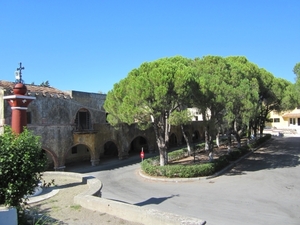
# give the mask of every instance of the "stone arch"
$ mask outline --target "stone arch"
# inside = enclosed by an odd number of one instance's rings
[[[75,129],[77,131],[84,131],[91,130],[92,128],[92,117],[90,111],[86,108],[80,108],[76,113],[74,121]]]
[[[83,162],[90,162],[93,154],[90,146],[87,145],[82,143],[77,143],[69,148],[68,150],[64,155],[64,160],[63,160],[65,165],[67,164]]]
[[[130,147],[128,151],[128,154],[137,154],[141,152],[141,151],[143,147],[143,151],[147,153],[149,152],[149,148],[148,141],[146,137],[141,135],[139,135],[132,139],[132,141],[130,143]]]
[[[120,155],[119,149],[120,149],[119,145],[113,140],[109,140],[105,142],[103,146],[104,150],[103,152],[103,156],[101,157],[110,158],[114,158]]]
[[[201,137],[199,137],[201,141],[204,141],[205,139],[205,131],[203,127],[199,128],[199,136]]]
[[[173,133],[170,135],[169,142],[169,146],[172,147],[177,147],[178,146],[177,137],[175,133]]]
[[[42,146],[42,151],[46,153],[47,157],[48,166],[50,169],[50,167],[53,162],[53,167],[55,171],[58,167],[59,169],[60,164],[59,166],[59,161],[57,156],[55,152],[47,148],[43,147]],[[52,162],[51,160],[52,158]]]
[[[195,130],[192,135],[192,141],[195,142],[199,142],[201,139],[200,134],[198,130]]]

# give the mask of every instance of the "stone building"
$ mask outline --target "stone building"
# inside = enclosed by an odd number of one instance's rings
[[[133,154],[138,154],[142,147],[145,153],[150,152],[157,152],[156,142],[154,133],[152,129],[141,131],[134,125],[129,126],[124,124],[117,129],[109,125],[106,120],[106,113],[103,108],[106,95],[102,94],[73,91],[63,91],[50,87],[44,87],[27,84],[27,95],[36,97],[36,99],[29,104],[27,112],[27,127],[37,135],[41,136],[42,148],[47,155],[49,164],[49,169],[62,170],[70,163],[74,163],[84,161],[90,161],[92,166],[99,164],[101,159],[112,157],[124,159]],[[3,98],[3,96],[12,95],[12,89],[15,83],[4,81],[0,81],[0,127],[11,124],[11,109],[9,105]],[[189,138],[196,142],[203,138],[203,130],[201,121],[193,121],[192,124],[186,127],[186,133]],[[184,143],[183,136],[180,127],[171,127],[170,147],[176,147]]]

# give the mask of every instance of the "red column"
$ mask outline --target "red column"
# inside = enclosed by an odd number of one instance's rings
[[[35,99],[35,97],[27,96],[25,95],[27,91],[27,90],[26,86],[22,83],[18,83],[14,86],[13,91],[14,95],[6,96],[2,97],[7,100],[11,107],[12,111],[12,119],[11,126],[13,131],[18,134],[22,132],[23,132],[25,126],[27,126],[27,117],[26,113],[27,111],[27,107],[30,103],[31,101]]]
[[[11,125],[12,129],[14,132],[19,134],[19,133],[23,132],[23,127],[27,125],[26,121],[24,121],[24,117],[26,117],[26,110],[14,109],[12,109],[12,118]]]

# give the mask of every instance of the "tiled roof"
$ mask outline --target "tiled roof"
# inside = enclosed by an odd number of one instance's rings
[[[38,94],[48,95],[52,96],[57,95],[66,97],[71,98],[70,94],[67,92],[62,91],[52,87],[47,87],[39,86],[35,85],[25,84],[27,88],[27,95]],[[1,81],[0,79],[0,87],[4,88],[12,94],[13,86],[14,88],[15,83],[7,81]]]
[[[290,112],[292,113],[287,113],[282,116],[282,117],[287,118],[300,118],[300,113],[298,112]]]

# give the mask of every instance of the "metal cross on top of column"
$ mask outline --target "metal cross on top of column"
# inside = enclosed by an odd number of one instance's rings
[[[15,73],[16,82],[19,83],[23,83],[22,76],[22,70],[26,69],[24,68],[26,67],[22,67],[22,63],[20,61],[19,65],[20,63],[20,66]]]

